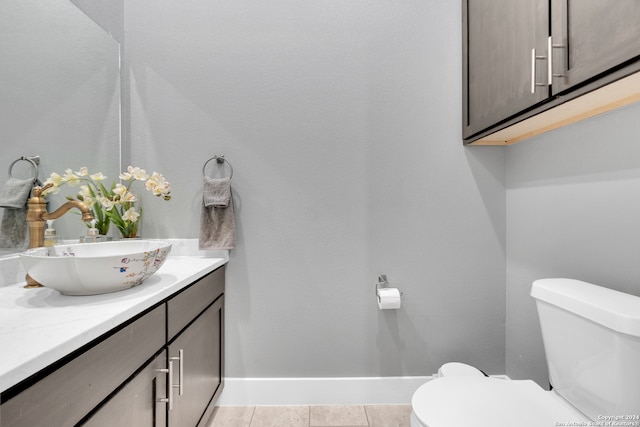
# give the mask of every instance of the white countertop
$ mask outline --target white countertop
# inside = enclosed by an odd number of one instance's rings
[[[144,310],[165,299],[196,280],[226,263],[228,259],[226,255],[215,256],[205,255],[185,256],[179,241],[177,245],[177,256],[169,256],[163,266],[152,276],[136,287],[126,290],[95,296],[66,296],[49,288],[23,289],[24,282],[0,286],[0,391],[4,391],[133,317]]]

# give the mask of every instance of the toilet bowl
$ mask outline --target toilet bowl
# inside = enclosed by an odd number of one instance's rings
[[[567,279],[547,279],[534,282],[531,295],[536,299],[552,390],[548,392],[531,380],[513,380],[492,378],[478,375],[471,367],[444,364],[436,378],[419,387],[412,397],[411,427],[461,427],[465,426],[492,427],[542,427],[604,425],[604,417],[622,414],[638,417],[640,413],[640,340],[640,297],[626,294],[583,282]]]

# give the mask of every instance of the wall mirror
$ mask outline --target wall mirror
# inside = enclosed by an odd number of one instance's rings
[[[4,185],[9,176],[9,165],[22,156],[40,156],[39,179],[44,180],[54,171],[60,173],[69,168],[76,170],[83,166],[88,167],[90,172],[101,172],[108,176],[108,183],[117,178],[120,168],[121,144],[121,98],[120,43],[70,0],[1,0],[0,5],[0,55],[2,62],[0,69],[0,136],[1,140],[0,173],[0,185]],[[87,231],[78,215],[68,213],[55,222],[55,228],[63,239],[76,239]],[[76,194],[78,188],[63,188],[60,194],[49,196],[50,211],[66,201],[63,196]],[[34,172],[29,162],[19,162],[14,166],[12,175],[18,178],[26,178]],[[22,251],[24,247],[0,247],[0,256]],[[0,217],[4,216],[5,209],[0,209]]]

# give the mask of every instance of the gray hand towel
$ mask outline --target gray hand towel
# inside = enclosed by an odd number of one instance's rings
[[[28,245],[28,225],[26,219],[26,205],[36,178],[24,179],[10,178],[0,191],[0,207],[5,208],[2,215],[2,220],[0,224],[0,247],[5,248],[14,248],[25,249]]]
[[[203,202],[201,212],[199,243],[199,249],[235,249],[236,239],[235,224],[233,200],[229,178],[219,179],[215,179],[204,177],[203,196]]]
[[[205,207],[226,207],[229,205],[231,198],[230,178],[214,179],[205,176],[204,179],[203,199]]]
[[[25,207],[34,184],[35,178],[25,179],[19,179],[11,177],[5,184],[0,192],[0,207],[5,208],[20,209]]]
[[[26,209],[11,209],[7,208],[3,210],[2,219],[0,226],[0,248],[21,249],[26,249],[28,245],[28,227],[26,217]]]

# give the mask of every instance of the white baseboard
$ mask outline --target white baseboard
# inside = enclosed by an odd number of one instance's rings
[[[216,404],[220,406],[307,405],[335,405],[410,404],[412,395],[419,386],[432,379],[432,375],[419,377],[356,377],[334,378],[225,378],[225,385],[220,398]]]
[[[302,405],[306,406],[317,405],[382,405],[386,404],[401,405],[409,405],[413,394],[419,386],[435,378],[432,376],[414,376],[410,377],[347,377],[325,378],[225,378],[225,385],[221,395],[216,405],[221,406],[289,406]],[[491,375],[492,378],[509,380],[508,375]]]

